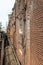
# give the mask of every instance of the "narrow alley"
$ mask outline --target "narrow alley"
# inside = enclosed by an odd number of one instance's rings
[[[43,0],[15,0],[15,1],[14,5],[12,9],[12,13],[8,15],[9,19],[8,25],[7,28],[7,32],[5,33],[4,31],[0,31],[0,65],[43,65]]]

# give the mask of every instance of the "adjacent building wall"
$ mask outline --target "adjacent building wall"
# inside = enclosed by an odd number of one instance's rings
[[[16,0],[15,4],[13,8],[13,13],[10,18],[10,22],[8,26],[8,28],[9,34],[8,32],[9,39],[13,45],[15,49],[17,56],[19,60],[22,65],[43,65],[43,0]]]

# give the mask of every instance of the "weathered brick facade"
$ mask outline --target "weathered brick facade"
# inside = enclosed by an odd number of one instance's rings
[[[37,0],[39,1],[35,0],[30,1],[32,0],[16,0],[15,4],[13,8],[13,11],[10,18],[8,28],[8,35],[11,42],[14,46],[16,50],[16,55],[17,53],[18,58],[22,65],[43,65],[43,0]]]

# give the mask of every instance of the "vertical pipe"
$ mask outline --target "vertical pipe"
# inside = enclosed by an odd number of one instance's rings
[[[4,39],[2,39],[2,44],[1,55],[1,65],[3,65],[3,61],[4,55]]]

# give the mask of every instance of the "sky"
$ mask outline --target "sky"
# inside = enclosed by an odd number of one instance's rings
[[[11,14],[13,6],[14,6],[15,0],[0,0],[0,21],[2,24],[2,26],[3,30],[7,28],[9,18],[8,20],[8,14]]]

